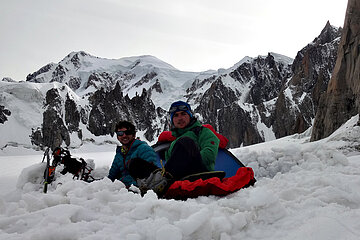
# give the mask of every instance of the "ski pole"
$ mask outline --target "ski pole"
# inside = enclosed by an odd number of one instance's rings
[[[47,148],[44,154],[43,162],[46,154],[47,162],[47,163],[45,171],[45,179],[43,192],[46,193],[47,193],[47,189],[49,178],[49,173],[50,161],[49,152],[49,148]]]

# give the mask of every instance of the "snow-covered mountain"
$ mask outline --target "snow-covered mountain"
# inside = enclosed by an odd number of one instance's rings
[[[93,92],[102,88],[108,91],[112,90],[118,82],[124,94],[131,98],[142,92],[143,88],[150,90],[154,104],[160,107],[168,107],[167,104],[182,95],[186,89],[186,84],[190,84],[199,73],[187,72],[180,71],[166,63],[153,56],[148,55],[135,57],[129,57],[118,59],[106,59],[92,56],[82,51],[80,52],[72,52],[57,64],[53,63],[48,64],[32,74],[28,75],[26,81],[39,83],[54,82],[66,83],[77,95],[82,96]],[[158,95],[166,91],[169,102],[163,100]]]
[[[121,119],[128,119],[135,123],[139,131],[139,135],[153,144],[161,131],[169,129],[167,109],[174,100],[186,100],[191,104],[198,118],[204,123],[210,123],[221,133],[230,139],[230,147],[243,146],[271,140],[288,135],[305,131],[311,124],[314,117],[319,94],[326,90],[318,85],[326,86],[335,62],[339,36],[341,30],[333,27],[328,23],[318,37],[311,43],[299,52],[295,60],[280,54],[270,53],[266,56],[246,57],[228,69],[211,70],[204,72],[183,72],[152,56],[142,56],[117,59],[105,59],[92,56],[84,52],[72,52],[58,63],[52,63],[29,75],[26,82],[15,82],[5,79],[0,82],[0,131],[6,133],[11,129],[21,129],[20,134],[16,131],[0,136],[0,147],[19,144],[31,146],[31,144],[53,146],[66,145],[74,148],[88,141],[100,143],[111,141],[116,122]],[[31,121],[25,121],[23,115],[32,115]]]

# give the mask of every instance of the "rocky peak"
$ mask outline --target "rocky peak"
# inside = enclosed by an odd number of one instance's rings
[[[251,118],[250,113],[241,108],[239,105],[234,102],[230,105],[222,108],[217,112],[217,121],[216,130],[225,136],[229,139],[229,143],[228,147],[232,148],[241,146],[241,145],[245,146],[257,143],[263,142],[264,140],[260,135],[253,122]]]
[[[275,61],[275,57],[270,53],[265,57],[259,57],[255,59],[252,70],[253,74],[252,76],[254,80],[252,85],[246,102],[250,103],[254,103],[256,105],[260,104],[261,102],[268,101],[278,96],[281,89],[286,80],[291,74],[290,70],[290,66],[287,62]]]
[[[273,128],[277,138],[297,133],[301,133],[311,126],[317,109],[320,96],[325,90],[331,76],[331,73],[335,65],[336,56],[341,33],[341,29],[331,26],[329,21],[316,39],[299,51],[293,63],[292,68],[293,74],[289,81],[285,84],[276,101],[275,108],[272,114]]]
[[[325,27],[317,38],[312,42],[314,43],[308,45],[299,51],[293,63],[292,68],[294,75],[289,85],[297,86],[303,92],[310,93],[320,78],[323,78],[324,82],[321,83],[322,87],[319,92],[324,92],[324,84],[326,87],[329,80],[330,80],[331,72],[335,65],[336,58],[341,32],[341,28],[332,27],[328,21]],[[319,93],[317,93],[317,97],[319,97]]]
[[[349,0],[346,12],[345,20],[338,51],[336,62],[331,79],[329,83],[326,91],[321,97],[315,120],[311,138],[311,140],[317,140],[328,136],[354,115],[359,114],[360,104],[360,85],[359,81],[360,71],[360,53],[359,49],[360,43],[360,4],[358,0]]]
[[[315,38],[312,43],[309,44],[297,53],[297,54],[292,65],[292,71],[297,73],[301,67],[302,69],[304,64],[311,63],[307,61],[310,55],[314,60],[317,55],[318,60],[323,54],[329,55],[329,51],[334,50],[330,48],[334,45],[337,46],[340,40],[341,35],[342,31],[342,28],[337,28],[331,25],[329,21],[328,21],[318,37]],[[319,52],[313,56],[313,51],[320,48],[323,53]],[[306,66],[310,68],[314,66]],[[338,41],[334,44],[333,41]],[[321,60],[317,61],[321,63]],[[336,59],[336,53],[335,56]],[[337,47],[336,50],[337,52]]]
[[[335,27],[331,25],[329,21],[328,20],[325,26],[318,37],[316,37],[313,41],[314,44],[324,44],[329,43],[335,39],[341,36],[342,27]]]

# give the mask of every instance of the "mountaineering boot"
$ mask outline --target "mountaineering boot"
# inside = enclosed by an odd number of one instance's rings
[[[157,195],[160,198],[164,195],[170,186],[174,181],[173,178],[170,173],[166,172],[162,169],[157,169],[151,173],[148,178],[144,179],[139,179],[137,180],[138,188],[140,189],[142,197],[148,190],[153,190]]]

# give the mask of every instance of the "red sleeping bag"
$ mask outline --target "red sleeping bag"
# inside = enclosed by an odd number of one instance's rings
[[[164,196],[167,199],[171,199],[184,200],[188,198],[195,198],[201,196],[207,196],[211,195],[220,196],[225,196],[236,191],[240,190],[242,188],[250,186],[255,183],[254,173],[252,169],[247,167],[239,167],[235,175],[227,178],[221,179],[217,177],[213,177],[205,180],[200,179],[190,182],[189,180],[177,181],[172,184]],[[225,149],[227,145],[229,140],[224,136],[216,132],[210,124],[206,124],[202,126],[208,128],[220,139],[219,148]],[[158,138],[158,142],[173,142],[176,138],[172,136],[171,131],[163,131]]]
[[[164,198],[170,199],[174,199],[183,200],[189,198],[195,198],[199,196],[207,196],[211,195],[220,196],[225,196],[229,194],[239,190],[242,188],[250,186],[255,183],[254,173],[252,169],[247,167],[241,167],[234,176],[220,180],[219,178],[215,177],[205,180],[199,179],[193,182],[187,180],[181,181],[177,181],[173,183],[165,194]]]

